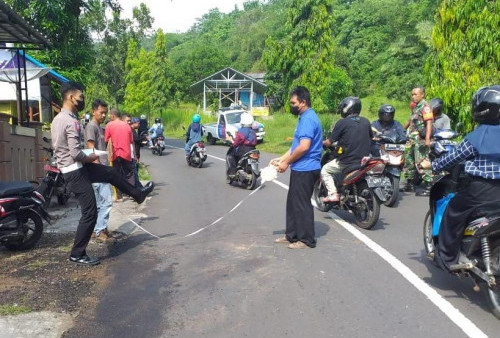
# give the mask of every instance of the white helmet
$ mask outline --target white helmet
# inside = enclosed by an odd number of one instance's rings
[[[145,118],[146,120],[146,116],[143,114],[139,117],[144,120]]]
[[[251,124],[255,121],[250,113],[243,113],[242,112],[240,121],[241,125],[246,126],[244,125],[248,126],[253,125]]]

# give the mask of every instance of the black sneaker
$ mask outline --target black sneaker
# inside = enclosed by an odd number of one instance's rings
[[[76,257],[70,256],[69,260],[72,262],[79,264],[86,265],[91,265],[91,266],[100,264],[100,263],[99,259],[96,258],[92,258],[87,255],[84,255],[80,257]]]

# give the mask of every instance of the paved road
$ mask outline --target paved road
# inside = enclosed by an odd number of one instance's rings
[[[208,146],[209,158],[202,169],[192,168],[185,165],[182,142],[170,140],[165,156],[142,155],[159,187],[144,211],[149,216],[135,221],[155,236],[142,232],[129,238],[118,263],[108,267],[113,281],[94,311],[83,311],[76,326],[68,333],[67,337],[172,337],[299,337],[459,337],[498,336],[500,322],[489,313],[483,295],[473,292],[471,282],[456,279],[438,270],[423,259],[422,226],[427,200],[405,194],[397,208],[382,208],[380,223],[371,231],[361,231],[350,224],[353,218],[348,214],[328,214],[315,211],[318,245],[315,249],[291,250],[282,245],[273,244],[273,240],[284,232],[286,190],[288,182],[288,173],[277,178],[282,184],[270,182],[254,193],[225,183],[223,158],[227,147],[220,145]],[[226,213],[242,200],[242,205],[231,213]],[[262,163],[267,163],[272,156],[264,154]]]

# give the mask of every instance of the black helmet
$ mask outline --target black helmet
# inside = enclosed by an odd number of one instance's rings
[[[155,118],[155,123],[161,123],[161,119],[159,118]]]
[[[474,94],[472,98],[472,114],[475,121],[482,124],[491,124],[495,125],[500,124],[500,85],[495,85],[487,87],[483,87],[477,90]]]
[[[338,107],[338,112],[343,118],[348,116],[354,114],[358,115],[360,113],[361,109],[361,100],[357,97],[345,97],[341,102]]]
[[[443,107],[443,100],[439,98],[432,98],[429,103],[431,108],[434,115],[441,115]]]
[[[388,123],[394,121],[395,109],[392,105],[386,104],[381,105],[378,112],[379,120],[386,123]]]

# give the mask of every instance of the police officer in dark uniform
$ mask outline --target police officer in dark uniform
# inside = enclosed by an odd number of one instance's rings
[[[80,140],[80,125],[77,115],[85,106],[83,88],[79,83],[69,82],[62,85],[61,94],[63,101],[63,106],[60,113],[52,121],[51,131],[52,143],[58,167],[63,175],[68,188],[77,198],[80,206],[82,215],[79,222],[69,260],[75,263],[90,265],[99,264],[99,259],[87,256],[86,249],[97,220],[97,206],[92,183],[110,183],[135,199],[137,203],[142,203],[154,187],[154,182],[149,182],[144,189],[138,189],[128,183],[114,168],[95,163],[98,157],[95,153],[87,154],[82,151]]]
[[[454,151],[432,162],[432,171],[437,172],[444,170],[450,170],[458,164],[465,161],[465,173],[471,178],[467,184],[460,186],[454,198],[450,202],[444,214],[439,234],[439,243],[436,257],[447,270],[459,260],[460,245],[466,223],[476,209],[496,211],[500,206],[500,85],[480,88],[472,97],[472,114],[474,119],[479,125],[473,132],[469,133]],[[422,167],[430,168],[430,164],[428,160],[422,162]]]

